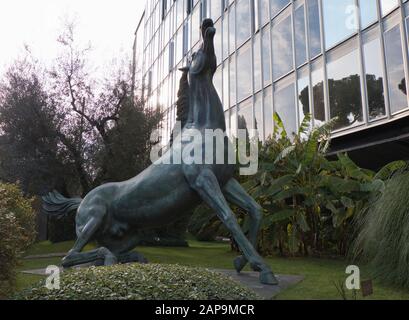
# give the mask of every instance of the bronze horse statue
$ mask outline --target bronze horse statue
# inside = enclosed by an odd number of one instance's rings
[[[192,144],[180,138],[181,143],[175,143],[163,154],[161,158],[135,177],[123,182],[104,184],[90,191],[84,198],[67,199],[55,191],[43,197],[43,207],[45,212],[52,215],[63,215],[76,210],[76,227],[77,239],[74,246],[62,260],[62,266],[67,267],[102,260],[104,265],[110,265],[121,262],[144,261],[143,256],[133,251],[138,242],[137,230],[143,228],[160,227],[191,213],[194,208],[203,202],[216,212],[218,217],[232,234],[243,255],[234,259],[234,267],[239,273],[248,261],[253,270],[260,271],[260,281],[265,284],[274,284],[278,283],[271,269],[255,250],[262,214],[262,210],[255,200],[249,196],[234,177],[235,164],[203,164],[192,163],[182,158],[182,163],[174,161],[175,148],[179,148],[180,154],[186,155],[185,149]],[[180,137],[193,129],[204,135],[205,130],[222,130],[225,135],[224,153],[227,154],[228,142],[223,107],[212,81],[217,66],[213,40],[216,32],[212,19],[205,19],[201,26],[202,44],[199,50],[192,55],[191,63],[186,67],[182,68],[183,74],[185,101],[188,105]],[[242,208],[248,212],[250,219],[248,239],[241,229],[227,202]],[[87,252],[81,252],[86,244],[92,240],[96,240],[100,248]],[[199,148],[205,149],[205,142],[200,142]]]

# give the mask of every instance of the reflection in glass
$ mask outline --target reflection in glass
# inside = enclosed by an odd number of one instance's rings
[[[399,5],[399,0],[380,0],[381,4],[382,16],[384,16],[388,14],[390,12]]]
[[[229,98],[229,78],[228,65],[227,60],[224,64],[223,69],[223,104],[224,110],[226,110],[230,107]]]
[[[310,0],[306,3],[308,3],[308,17],[309,25],[308,23],[309,33],[309,44],[310,58],[314,57],[321,53],[321,41],[320,22],[319,24],[320,18],[319,11],[318,0]]]
[[[342,56],[329,62],[327,66],[330,107],[330,118],[338,117],[338,120],[333,129],[337,129],[359,124],[363,119],[362,110],[361,93],[358,58],[358,52],[355,47],[353,50]]]
[[[271,99],[272,99],[271,87],[270,87],[265,90],[263,95],[264,113],[264,135],[265,139],[272,135],[273,131],[273,116],[272,103]]]
[[[221,13],[222,5],[222,1],[224,0],[212,0],[211,3],[211,18],[215,21],[220,17]],[[181,2],[183,1],[178,1]]]
[[[359,0],[360,11],[361,19],[361,28],[363,29],[367,27],[378,19],[377,12],[377,0]]]
[[[215,24],[216,32],[214,42],[215,52],[217,60],[217,63],[220,63],[222,60],[222,34],[220,26],[221,26],[220,20]]]
[[[296,118],[296,112],[294,92],[294,85],[293,83],[275,92],[274,101],[275,108],[275,112],[279,115],[284,125],[286,131],[289,136],[292,136],[292,133],[295,133],[297,129]]]
[[[176,12],[177,12],[176,23],[177,28],[182,24],[183,20],[183,16],[184,10],[183,5],[183,1],[177,1],[177,5]]]
[[[229,40],[228,34],[229,36],[228,29],[228,12],[226,12],[223,17],[223,56],[223,61],[228,55],[228,48]]]
[[[303,73],[298,75],[298,100],[299,116],[299,120],[300,122],[304,119],[305,115],[309,114],[311,111],[310,112],[309,91],[309,78],[308,73]]]
[[[255,129],[258,130],[258,135],[260,137],[258,138],[262,140],[264,135],[263,134],[263,124],[262,119],[263,115],[262,110],[262,94],[260,91],[259,93],[255,95],[254,109],[255,123]]]
[[[251,78],[252,80],[251,67],[251,50],[250,43],[248,43],[240,49],[237,55],[237,64],[239,67],[237,70],[237,95],[238,101],[242,100],[252,93],[252,83]]]
[[[392,113],[396,112],[407,107],[406,88],[406,81],[404,72],[403,53],[402,55],[401,37],[399,25],[397,25],[385,33],[385,50],[387,69],[390,104],[390,108]]]
[[[303,5],[296,9],[295,14],[294,22],[295,28],[295,45],[296,61],[296,65],[299,66],[305,62],[306,62],[307,57],[306,52],[306,39],[305,24],[304,5]]]
[[[262,69],[261,60],[260,39],[260,35],[261,34],[257,33],[254,38],[253,46],[254,74],[254,90],[255,92],[261,89],[261,80],[262,82],[261,75],[261,67]]]
[[[223,93],[222,86],[222,69],[220,65],[217,69],[213,78],[213,83],[219,97],[220,97],[221,100],[223,96],[222,93]]]
[[[325,111],[324,88],[324,79],[322,63],[318,62],[313,64],[311,68],[312,92],[313,96],[314,112],[314,124],[319,126],[325,122]]]
[[[269,0],[260,0],[260,1],[259,5],[260,11],[261,27],[269,21]]]
[[[237,45],[238,47],[243,43],[250,37],[251,32],[251,28],[250,21],[251,23],[250,14],[250,4],[249,0],[238,0],[236,3],[236,9],[237,21],[239,22],[237,25],[236,35],[237,41]]]
[[[252,102],[252,98],[250,98],[244,101],[245,102],[240,103],[239,107],[237,123],[238,129],[244,129],[249,130],[253,128],[253,123]]]
[[[263,78],[263,86],[265,86],[271,83],[271,76],[270,63],[271,59],[270,52],[270,47],[269,30],[268,25],[262,29],[262,34],[261,32],[262,40],[262,56]]]
[[[271,0],[271,16],[272,18],[276,16],[290,1],[291,0]]]
[[[235,107],[230,110],[230,121],[231,137],[237,137],[237,107]]]
[[[293,67],[293,54],[292,56],[293,49],[292,45],[291,22],[291,16],[287,16],[283,21],[273,27],[272,38],[273,54],[273,78],[276,79],[284,75],[290,71]]]
[[[369,120],[373,120],[377,118],[381,117],[385,115],[385,101],[384,97],[383,76],[382,67],[379,61],[382,61],[381,52],[381,44],[379,38],[377,38],[363,45],[366,78],[367,92],[368,96],[368,100]]]
[[[323,13],[324,19],[325,41],[326,47],[327,49],[356,32],[357,28],[355,14],[356,7],[355,6],[355,0],[323,0]]]
[[[200,39],[200,13],[199,6],[197,6],[192,15],[192,27],[191,25],[192,31],[192,45],[195,45]]]
[[[230,77],[230,84],[229,82],[230,88],[230,106],[232,106],[236,104],[236,70],[235,61],[235,57],[234,55],[229,59]]]
[[[229,54],[232,54],[235,50],[235,14],[234,5],[232,5],[229,12]]]

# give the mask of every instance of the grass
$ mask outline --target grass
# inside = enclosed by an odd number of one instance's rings
[[[341,260],[318,259],[314,258],[290,258],[273,257],[265,259],[275,273],[284,274],[302,275],[306,278],[300,283],[286,290],[277,296],[277,299],[340,299],[341,297],[336,288],[334,283],[346,278],[345,270],[347,263]],[[189,240],[189,247],[139,247],[138,251],[144,254],[150,262],[157,263],[176,264],[214,268],[220,268],[233,269],[232,261],[237,254],[230,251],[230,246],[224,243],[204,242]],[[396,300],[409,299],[409,293],[389,287],[383,286],[374,280],[374,294],[364,299],[390,299]],[[67,251],[72,247],[73,242],[67,242],[56,244],[52,244],[48,242],[41,242],[34,245],[26,254],[28,255],[50,253],[59,253]],[[19,270],[25,270],[45,267],[52,264],[56,265],[60,264],[60,258],[49,258],[22,260]],[[41,277],[19,273],[17,283],[18,290],[25,288],[38,281]],[[361,279],[365,279],[365,268],[361,268]],[[357,299],[363,299],[358,292]],[[90,244],[87,249],[93,248]]]

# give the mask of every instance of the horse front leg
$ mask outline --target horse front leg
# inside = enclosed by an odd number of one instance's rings
[[[260,205],[249,195],[239,183],[236,179],[232,178],[226,184],[223,189],[223,193],[227,200],[231,203],[247,211],[249,215],[250,219],[249,228],[249,232],[248,236],[250,241],[254,248],[257,248],[257,238],[260,228],[262,216],[262,209]],[[234,263],[235,267],[238,273],[244,268],[248,261],[247,261],[246,257],[242,255],[235,258]],[[261,271],[254,267],[252,266],[255,271]]]
[[[245,257],[255,269],[260,270],[260,282],[266,284],[279,284],[270,268],[263,260],[246,237],[242,231],[221,190],[217,179],[211,170],[205,169],[199,173],[192,186],[198,193],[201,198],[213,209],[221,220],[231,233]]]

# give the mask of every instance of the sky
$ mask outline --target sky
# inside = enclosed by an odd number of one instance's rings
[[[111,59],[124,54],[131,56],[134,34],[145,5],[145,0],[9,0],[1,1],[2,7],[0,11],[0,73],[4,72],[5,68],[17,57],[24,55],[24,44],[28,46],[35,57],[46,64],[50,64],[58,51],[57,37],[61,32],[64,20],[75,20],[77,24],[77,34],[82,44],[90,42],[92,46],[91,58],[95,67],[106,65]]]

